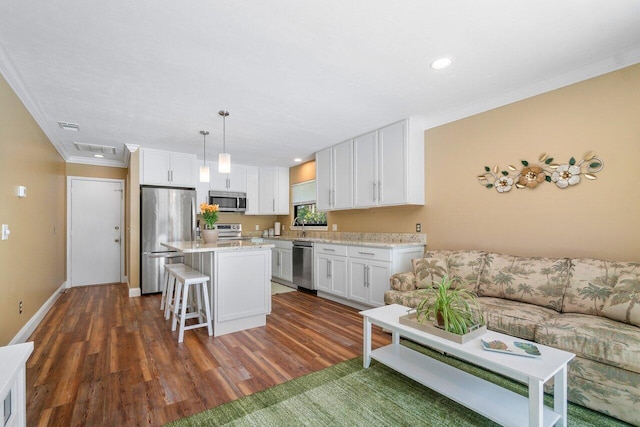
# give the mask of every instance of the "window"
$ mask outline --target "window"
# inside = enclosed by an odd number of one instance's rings
[[[308,181],[292,185],[292,202],[294,209],[294,215],[295,221],[294,226],[301,226],[303,221],[305,226],[327,226],[326,212],[318,212],[316,209],[316,181],[312,180]]]
[[[294,215],[295,221],[294,225],[298,226],[302,225],[303,220],[305,226],[327,226],[327,218],[325,212],[317,212],[315,203],[311,203],[309,204],[302,204],[294,206]]]

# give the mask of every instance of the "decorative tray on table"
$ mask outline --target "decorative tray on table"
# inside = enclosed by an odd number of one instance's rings
[[[503,341],[497,340],[489,341],[481,340],[481,345],[484,350],[497,352],[528,357],[540,357],[541,353],[535,344],[526,342],[514,341],[510,343],[506,343]]]

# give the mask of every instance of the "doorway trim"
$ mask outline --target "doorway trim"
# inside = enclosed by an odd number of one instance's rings
[[[72,197],[71,190],[72,186],[71,184],[73,180],[93,181],[104,182],[120,183],[122,188],[122,202],[120,208],[120,223],[124,232],[126,226],[125,221],[125,207],[126,197],[125,193],[126,189],[125,184],[125,180],[121,179],[97,178],[93,177],[73,176],[67,176],[66,189],[67,196],[66,209],[66,282],[66,288],[71,288],[71,209]],[[120,282],[124,283],[126,279],[125,272],[125,257],[126,233],[122,232],[120,251]]]

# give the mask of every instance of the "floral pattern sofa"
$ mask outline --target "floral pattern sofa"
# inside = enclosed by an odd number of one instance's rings
[[[489,329],[572,352],[577,355],[568,367],[568,400],[640,426],[640,411],[637,406],[640,402],[640,263],[628,262],[613,262],[594,259],[570,259],[532,258],[477,251],[440,251],[426,251],[423,259],[413,259],[413,271],[391,276],[391,289],[385,293],[385,303],[415,307],[423,298],[420,289],[430,286],[444,275],[462,279],[461,285],[475,291]],[[552,391],[548,383],[546,391]]]

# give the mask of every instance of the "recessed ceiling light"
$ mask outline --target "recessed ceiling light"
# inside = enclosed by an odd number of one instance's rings
[[[437,70],[439,70],[444,69],[448,67],[452,64],[452,60],[449,58],[441,58],[436,60],[431,63],[431,68]]]
[[[294,162],[300,162],[303,160],[300,158],[294,158]]]
[[[97,158],[102,158],[105,156],[101,154],[94,154],[93,156]]]

